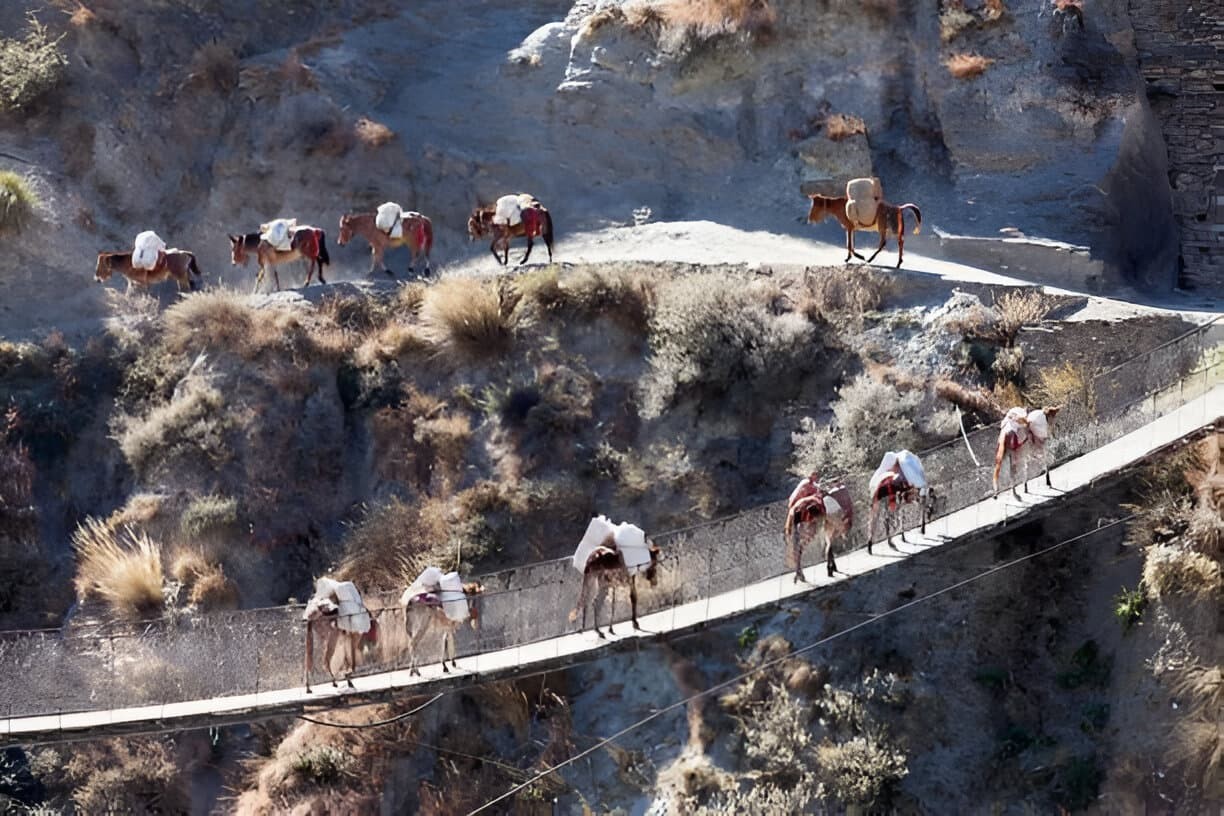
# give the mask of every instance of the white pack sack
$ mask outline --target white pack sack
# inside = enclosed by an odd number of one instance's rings
[[[262,225],[260,237],[275,249],[282,252],[290,250],[293,233],[297,225],[296,219],[288,219],[280,218]]]
[[[153,231],[143,231],[137,235],[134,244],[132,260],[132,267],[140,269],[150,270],[155,267],[159,254],[167,249],[165,242]]]
[[[910,486],[918,488],[921,494],[925,495],[929,488],[924,469],[919,458],[907,449],[897,452],[897,459],[901,472]]]
[[[617,526],[614,538],[617,550],[621,553],[622,559],[629,574],[633,575],[645,571],[649,566],[651,561],[649,548],[644,531],[635,525],[627,523],[623,523]]]
[[[524,194],[513,194],[500,197],[496,202],[493,223],[513,226],[521,223],[521,214],[523,207],[522,201]]]
[[[444,613],[449,620],[457,622],[467,621],[469,614],[468,602],[464,592],[461,578],[457,572],[452,572],[444,575],[441,580],[441,589],[439,593]]]
[[[353,582],[341,582],[322,576],[316,583],[315,597],[330,598],[334,600],[338,607],[337,627],[344,631],[364,634],[370,630],[371,620],[362,600],[360,593]]]
[[[614,537],[618,529],[605,516],[600,515],[592,518],[585,533],[578,546],[571,563],[578,572],[584,573],[590,555],[610,537]]]
[[[386,202],[377,208],[375,223],[378,229],[393,238],[402,238],[402,229],[403,209],[395,202]]]

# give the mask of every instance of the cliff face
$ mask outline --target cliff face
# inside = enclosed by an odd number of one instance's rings
[[[1224,20],[1217,7],[1156,0],[1129,4],[1146,92],[1168,148],[1173,209],[1180,232],[1178,287],[1218,293],[1224,285],[1224,253],[1220,252],[1224,223],[1224,209],[1218,204],[1224,191],[1224,174],[1220,169],[1224,110]]]

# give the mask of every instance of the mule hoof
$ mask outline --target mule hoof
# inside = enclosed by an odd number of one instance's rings
[[[394,274],[390,269],[384,268],[383,272],[388,276],[394,279]],[[411,274],[411,269],[409,269],[409,274]]]
[[[606,637],[601,630],[595,629],[595,632],[600,639],[606,639]]]
[[[898,546],[889,539],[888,544],[891,549],[895,551],[899,551]],[[906,541],[903,535],[902,537],[902,542]]]

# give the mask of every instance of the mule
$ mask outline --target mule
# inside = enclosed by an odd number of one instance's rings
[[[553,225],[550,212],[536,200],[533,205],[522,209],[520,223],[511,225],[494,223],[495,206],[481,206],[474,209],[468,220],[469,239],[472,241],[490,234],[494,237],[489,249],[502,266],[508,265],[510,241],[515,237],[525,237],[527,241],[526,251],[518,265],[525,264],[531,253],[535,237],[542,237],[547,247],[550,264],[553,258]],[[499,247],[505,252],[499,255]]]
[[[384,254],[387,249],[407,247],[411,253],[407,274],[412,275],[419,258],[424,260],[424,273],[427,277],[431,273],[429,257],[433,242],[433,229],[431,219],[419,213],[405,212],[402,222],[402,236],[394,239],[375,225],[376,213],[350,213],[342,216],[339,225],[338,245],[344,246],[356,235],[362,237],[370,244],[372,258],[370,270],[371,274],[378,268],[393,278],[395,274],[385,265]]]
[[[784,538],[787,566],[794,569],[794,583],[806,582],[802,566],[803,551],[819,529],[824,539],[825,547],[824,552],[828,576],[833,577],[836,570],[833,548],[833,538],[847,535],[853,523],[853,508],[848,489],[844,485],[838,484],[827,490],[820,485],[817,473],[813,473],[799,484],[788,501],[788,512],[784,529]]]
[[[463,584],[462,589],[468,608],[466,619],[456,620],[447,615],[440,592],[424,592],[408,596],[403,604],[410,662],[410,676],[420,676],[417,660],[417,646],[422,639],[433,632],[440,632],[442,637],[442,673],[449,673],[448,658],[452,667],[458,669],[456,654],[455,633],[467,621],[475,631],[479,628],[480,614],[475,601],[485,591],[483,585],[477,582]]]
[[[1048,406],[1025,413],[1022,407],[1011,408],[1003,419],[997,445],[993,478],[994,497],[997,498],[999,491],[999,478],[1004,458],[1008,459],[1011,476],[1014,478],[1019,460],[1024,491],[1028,493],[1028,461],[1031,456],[1040,455],[1046,486],[1052,487],[1047,459],[1046,442],[1052,425],[1062,406]],[[1012,492],[1017,499],[1021,498],[1017,485],[1013,483]]]
[[[228,236],[231,243],[231,261],[234,266],[244,265],[254,256],[258,264],[258,271],[253,292],[258,291],[267,269],[271,268],[276,288],[280,290],[279,278],[276,267],[281,264],[299,259],[307,260],[307,275],[302,287],[309,285],[317,267],[319,283],[326,284],[322,269],[331,262],[327,248],[324,229],[308,226],[299,226],[294,229],[289,250],[281,251],[262,239],[259,232]]]
[[[934,514],[937,502],[936,491],[932,488],[911,484],[903,471],[897,469],[875,474],[869,487],[871,502],[867,540],[867,552],[871,555],[874,538],[874,528],[880,507],[884,507],[886,541],[891,548],[896,549],[891,537],[890,516],[895,513],[900,521],[901,541],[907,543],[902,515],[905,504],[917,504],[920,509],[920,533],[925,535],[927,524]]]
[[[361,642],[365,640],[375,641],[377,634],[377,625],[365,606],[355,585],[350,582],[341,582],[324,577],[317,580],[315,593],[307,604],[301,617],[305,624],[305,693],[311,693],[310,674],[314,667],[314,642],[316,634],[324,640],[324,662],[332,681],[333,687],[338,687],[334,657],[338,647],[342,649],[340,671],[350,688],[354,688],[352,677],[357,666]]]
[[[895,268],[900,268],[903,261],[904,233],[904,210],[912,210],[916,219],[913,234],[919,234],[921,227],[922,217],[919,207],[912,203],[898,205],[882,202],[878,203],[875,221],[870,224],[857,224],[846,215],[847,196],[833,197],[810,193],[811,204],[807,220],[814,225],[828,217],[835,217],[846,232],[847,255],[844,262],[849,262],[852,257],[871,263],[885,246],[889,233],[896,234],[898,245],[898,260]],[[859,230],[879,232],[879,244],[875,252],[867,258],[858,253],[854,246],[854,233]]]
[[[606,639],[598,624],[598,608],[605,591],[611,595],[608,635],[614,635],[616,589],[627,585],[629,589],[632,628],[641,632],[636,613],[637,602],[636,579],[639,573],[645,577],[651,587],[657,586],[660,548],[651,542],[649,549],[650,560],[648,565],[631,573],[626,567],[623,555],[609,537],[605,544],[594,549],[587,558],[578,600],[568,617],[571,623],[577,621],[581,610],[580,632],[585,630],[588,601],[593,601],[594,630],[600,639]]]
[[[159,254],[157,264],[150,270],[132,267],[132,252],[98,252],[94,279],[104,283],[117,271],[128,280],[128,293],[134,285],[147,291],[152,284],[174,278],[180,292],[197,291],[202,275],[193,253],[185,250],[169,249]]]

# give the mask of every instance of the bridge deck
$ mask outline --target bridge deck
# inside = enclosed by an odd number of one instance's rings
[[[424,694],[497,679],[552,670],[591,658],[638,638],[682,632],[807,593],[896,563],[899,557],[880,544],[872,556],[864,548],[839,557],[837,577],[827,578],[822,565],[807,568],[808,584],[795,584],[789,573],[641,617],[645,632],[630,632],[628,624],[621,623],[617,638],[604,642],[591,633],[573,634],[470,656],[461,661],[459,670],[445,676],[438,665],[424,667],[423,676],[410,676],[406,668],[354,678],[354,689],[317,685],[311,695],[302,687],[147,706],[0,719],[0,736],[10,743],[33,743],[226,724],[347,704],[384,700],[397,693]],[[1217,421],[1224,413],[1224,385],[1218,385],[1179,408],[1114,441],[1053,469],[1054,491],[1042,486],[1019,503],[1008,492],[951,513],[928,526],[929,534],[903,546],[903,555],[943,546],[983,530],[1017,522],[1032,511],[1106,475],[1126,467],[1182,437]]]

